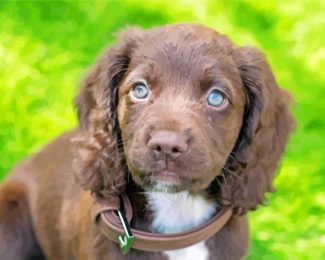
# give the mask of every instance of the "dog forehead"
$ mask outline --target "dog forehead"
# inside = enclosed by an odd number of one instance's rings
[[[237,67],[236,67],[232,58],[231,52],[234,46],[226,37],[209,28],[203,26],[189,25],[173,25],[151,30],[145,32],[142,40],[133,51],[130,58],[130,62],[125,79],[126,85],[144,80],[151,88],[155,89],[156,94],[161,92],[174,95],[176,91],[193,97],[200,96],[214,83],[227,82],[230,84],[222,84],[234,92],[241,92],[241,83]]]
[[[140,65],[148,64],[155,75],[160,73],[165,75],[170,73],[175,80],[175,73],[179,76],[183,75],[186,80],[190,76],[194,77],[204,73],[207,68],[215,68],[229,66],[230,56],[233,45],[225,36],[221,35],[215,31],[204,26],[183,24],[162,27],[148,31],[143,35],[143,39],[139,42],[132,55],[130,64],[130,68],[135,68]]]
[[[157,84],[159,83],[176,85],[189,83],[194,84],[198,83],[209,75],[220,76],[225,74],[223,70],[226,66],[229,71],[229,57],[225,56],[218,58],[216,55],[200,53],[197,48],[183,47],[179,45],[174,48],[166,45],[162,48],[156,47],[151,47],[152,49],[145,54],[140,52],[136,52],[132,59],[129,67],[129,71],[132,76],[137,75]]]
[[[156,32],[151,35],[149,32],[148,36],[137,46],[137,49],[134,55],[136,59],[147,59],[155,61],[163,61],[165,58],[174,63],[178,61],[187,63],[196,59],[199,57],[208,57],[227,54],[230,50],[229,45],[224,43],[230,43],[226,38],[216,33],[211,33],[207,36],[196,31],[183,31],[173,30],[172,33],[168,31],[163,31],[159,34]]]

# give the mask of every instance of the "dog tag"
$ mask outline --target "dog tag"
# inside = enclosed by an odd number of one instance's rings
[[[119,236],[118,237],[120,248],[122,254],[127,254],[130,250],[132,246],[134,239],[130,226],[124,214],[124,212],[119,210],[118,213],[118,214],[124,230],[124,234]]]

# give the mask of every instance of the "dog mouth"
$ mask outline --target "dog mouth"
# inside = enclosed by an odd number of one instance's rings
[[[153,171],[149,173],[141,173],[139,177],[140,177],[141,181],[141,185],[145,190],[150,191],[164,192],[173,193],[182,191],[190,189],[194,181],[184,177],[177,173],[173,171],[167,170],[169,169],[163,169],[165,170],[157,171]]]
[[[147,191],[152,191],[167,192],[172,193],[179,192],[187,190],[197,190],[201,188],[202,184],[202,173],[205,172],[204,167],[198,167],[198,165],[194,165],[197,167],[188,167],[188,165],[185,165],[178,160],[177,163],[174,161],[167,158],[164,160],[159,160],[152,162],[147,162],[135,160],[129,160],[129,169],[134,181],[143,189]],[[129,157],[133,158],[136,156],[131,156]]]
[[[157,171],[152,173],[151,178],[153,180],[157,182],[160,182],[169,183],[172,185],[180,185],[182,177],[181,177],[175,173],[166,169],[158,172]]]

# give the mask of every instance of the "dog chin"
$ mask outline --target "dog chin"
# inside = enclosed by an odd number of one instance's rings
[[[155,192],[159,192],[174,193],[182,191],[181,187],[178,185],[174,185],[176,184],[166,181],[156,181],[152,183],[151,183],[150,187],[147,187],[146,190],[148,191]]]

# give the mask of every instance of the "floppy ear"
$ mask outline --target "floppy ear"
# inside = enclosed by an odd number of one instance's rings
[[[76,158],[74,162],[74,168],[76,176],[83,188],[104,195],[118,194],[123,190],[125,182],[123,168],[124,161],[122,145],[120,141],[120,131],[117,118],[116,110],[118,102],[118,87],[126,72],[131,59],[132,54],[137,47],[138,42],[141,40],[141,32],[135,29],[130,29],[123,32],[118,43],[102,54],[91,71],[82,82],[80,92],[76,99],[76,105],[78,110],[79,126],[81,132],[80,136],[73,140],[75,144]]]
[[[226,165],[228,176],[231,180],[224,182],[221,188],[222,198],[228,198],[227,200],[238,214],[246,213],[246,211],[255,209],[257,205],[263,203],[265,193],[272,190],[272,182],[273,176],[288,139],[288,136],[293,127],[294,122],[288,110],[288,106],[290,99],[289,95],[278,87],[272,72],[263,55],[253,48],[245,47],[235,49],[233,58],[238,68],[244,89],[246,93],[246,104],[242,128],[236,144],[230,157]],[[227,183],[231,183],[230,187],[226,187]]]

